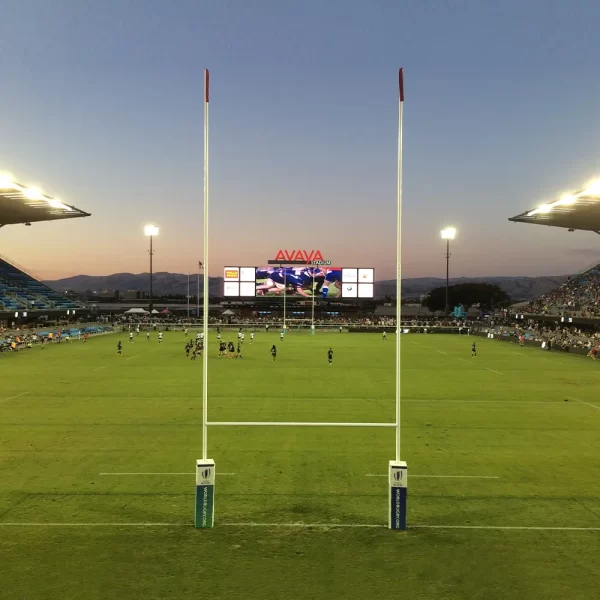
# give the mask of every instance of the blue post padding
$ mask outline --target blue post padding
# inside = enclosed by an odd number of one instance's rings
[[[390,506],[390,528],[398,530],[406,530],[407,526],[407,487],[392,487],[390,490],[391,497]]]

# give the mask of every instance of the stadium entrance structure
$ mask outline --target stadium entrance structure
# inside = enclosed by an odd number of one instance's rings
[[[78,315],[77,310],[83,309],[82,305],[74,302],[48,287],[21,267],[7,258],[0,256],[0,319],[8,324],[17,320],[30,319],[36,315],[63,316]],[[35,189],[16,182],[9,176],[0,174],[0,226],[20,224],[28,226],[35,222],[41,222],[86,217],[90,214],[47,195]]]
[[[396,396],[395,400],[396,416],[394,423],[310,422],[208,421],[208,352],[203,353],[202,426],[202,459],[196,460],[196,487],[194,524],[196,528],[212,528],[214,523],[215,461],[208,458],[207,447],[208,426],[281,427],[362,427],[395,428],[395,460],[389,461],[388,470],[389,491],[388,496],[388,525],[390,529],[405,530],[407,526],[407,463],[400,460],[401,423],[400,414],[400,362],[401,356],[400,329],[396,329]],[[209,174],[209,141],[208,137],[209,95],[209,72],[205,69],[204,74],[204,229],[204,259],[203,325],[204,339],[208,341],[208,318],[209,296],[208,276],[209,266],[208,256]],[[398,122],[397,237],[397,266],[396,277],[397,281],[396,324],[401,324],[401,253],[402,195],[402,132],[404,93],[402,68],[399,72]]]

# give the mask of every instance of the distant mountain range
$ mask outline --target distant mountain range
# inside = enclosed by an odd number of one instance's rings
[[[118,290],[122,292],[130,290],[149,290],[149,274],[118,273],[106,276],[96,276],[82,275],[51,281],[43,282],[62,294],[69,290],[80,293],[90,291],[101,292],[105,290]],[[492,277],[458,278],[450,279],[450,284],[473,282],[486,282],[499,285],[514,301],[532,300],[566,282],[567,276],[553,276],[551,277]],[[188,276],[184,274],[159,272],[154,274],[153,287],[155,294],[166,294],[187,295]],[[445,279],[428,277],[403,279],[402,292],[404,297],[417,297],[445,284]],[[396,296],[396,280],[383,280],[375,283],[375,297]],[[210,294],[217,296],[222,295],[223,281],[222,277],[209,277]],[[190,281],[190,293],[195,296],[197,283],[196,276],[191,276]],[[203,291],[202,277],[200,283],[200,290]]]

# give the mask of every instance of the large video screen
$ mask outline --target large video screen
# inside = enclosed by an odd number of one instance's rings
[[[374,298],[374,268],[369,268],[318,266],[307,265],[280,267],[271,265],[263,267],[224,267],[224,296],[250,297],[259,296],[276,296],[289,295],[330,299],[339,298]]]

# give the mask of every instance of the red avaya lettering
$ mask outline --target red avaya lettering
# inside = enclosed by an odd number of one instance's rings
[[[298,261],[304,261],[306,260],[304,254],[305,253],[301,250],[296,250],[294,255],[293,260]]]
[[[316,250],[315,254],[312,260],[324,260],[323,256],[320,250]]]
[[[307,254],[306,259],[308,265],[312,260],[313,260],[315,251],[313,250],[311,250],[310,254]],[[306,254],[306,251],[305,252]]]
[[[275,258],[275,260],[283,261],[285,260],[285,256],[282,250],[280,249],[277,254]]]
[[[293,249],[291,253],[286,250],[285,249],[285,253],[287,261],[295,260],[294,259],[294,253],[295,251]]]

